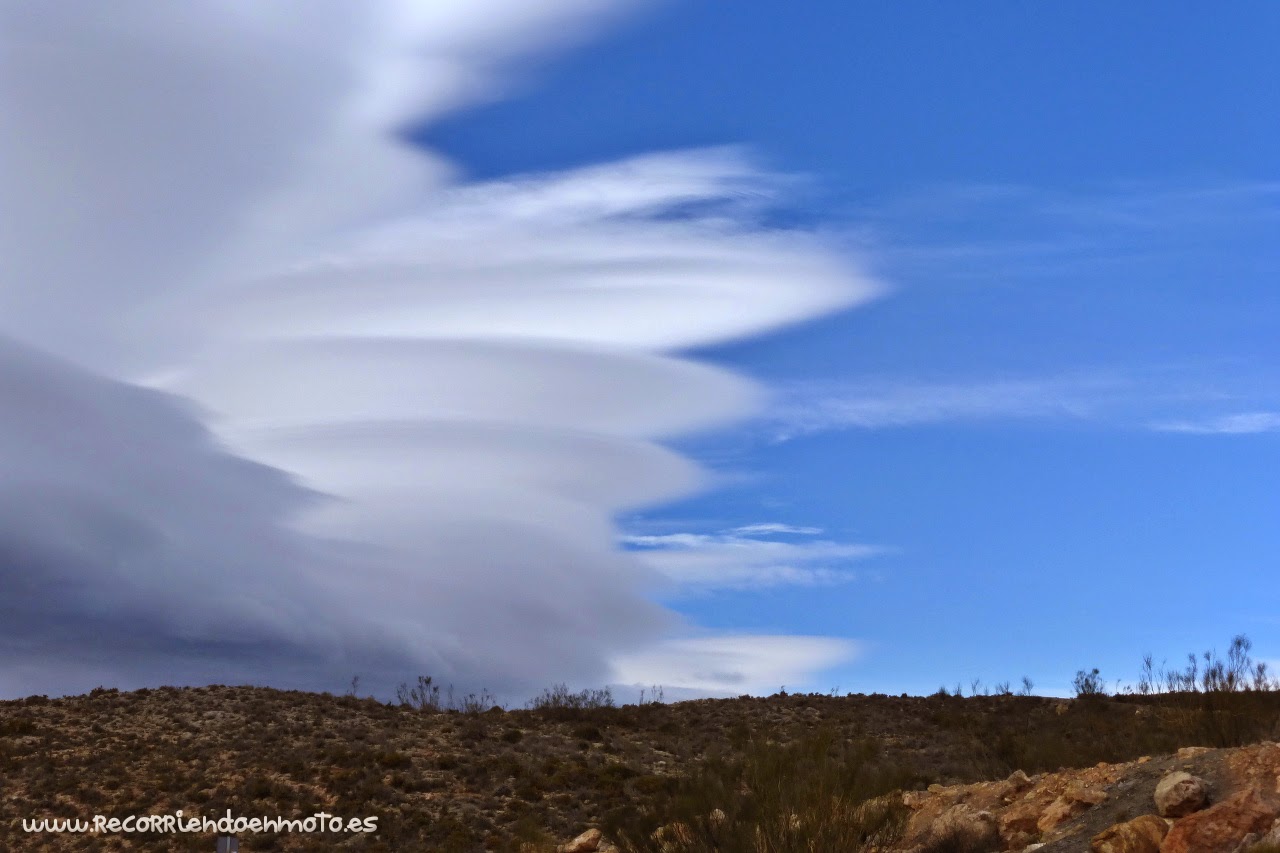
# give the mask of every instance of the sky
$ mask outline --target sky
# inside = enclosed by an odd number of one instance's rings
[[[0,347],[0,696],[219,681],[342,691],[355,673],[372,693],[421,674],[516,700],[550,684],[663,687],[668,697],[789,691],[919,693],[1032,679],[1038,693],[1065,694],[1078,668],[1132,681],[1145,652],[1172,663],[1246,632],[1258,658],[1280,662],[1280,618],[1274,613],[1280,426],[1278,114],[1269,108],[1280,8],[1252,1],[1206,11],[1188,3],[809,3],[802,13],[762,2],[588,0],[169,4],[132,0],[104,15],[91,2],[0,8]]]

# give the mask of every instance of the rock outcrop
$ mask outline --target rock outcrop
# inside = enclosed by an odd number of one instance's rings
[[[1244,837],[1240,844],[1233,853],[1248,853],[1251,848],[1268,845],[1280,847],[1280,818],[1273,822],[1269,831],[1262,833],[1250,833]]]
[[[1045,845],[1055,850],[1089,850],[1095,853],[1246,853],[1250,845],[1280,842],[1280,744],[1268,742],[1234,749],[1185,748],[1172,755],[1029,776],[1019,771],[1002,781],[948,786],[939,785],[903,795],[911,814],[899,850],[927,849],[939,839],[961,835],[988,840],[991,849],[1022,851]]]
[[[1168,821],[1158,816],[1149,814],[1113,826],[1096,835],[1091,839],[1090,848],[1091,853],[1159,853],[1162,842],[1169,830]]]
[[[1268,832],[1280,811],[1280,800],[1257,789],[1242,792],[1202,810],[1176,821],[1161,846],[1161,853],[1206,853],[1210,851],[1231,851],[1236,849],[1250,833]]]

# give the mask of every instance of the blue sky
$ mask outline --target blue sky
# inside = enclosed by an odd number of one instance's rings
[[[980,677],[988,684],[1030,675],[1044,691],[1065,691],[1076,668],[1099,665],[1107,678],[1132,677],[1145,650],[1175,660],[1246,631],[1260,656],[1280,659],[1280,621],[1271,605],[1280,540],[1275,523],[1280,436],[1279,174],[1280,114],[1268,107],[1280,66],[1273,47],[1280,11],[1274,4],[1108,3],[812,3],[799,12],[750,1],[670,3],[549,64],[517,95],[455,114],[419,135],[480,179],[578,165],[658,149],[743,143],[768,167],[799,176],[782,217],[834,236],[889,288],[872,304],[763,337],[694,353],[766,381],[779,397],[761,419],[677,443],[725,477],[717,490],[625,518],[624,527],[648,535],[695,533],[723,543],[738,526],[774,522],[823,532],[751,536],[803,546],[816,540],[878,547],[874,555],[818,555],[803,565],[831,576],[673,595],[669,603],[708,628],[849,636],[862,645],[859,659],[820,675],[809,687],[920,692]]]
[[[383,698],[419,673],[519,703],[549,684],[668,687],[667,697],[792,689],[910,692],[1032,678],[1041,692],[1065,693],[1077,668],[1098,666],[1106,679],[1132,678],[1145,651],[1172,660],[1249,633],[1258,657],[1280,662],[1280,619],[1273,613],[1280,405],[1277,53],[1280,7],[1264,2],[809,2],[795,9],[756,0],[379,0],[331,4],[137,1],[103,19],[82,3],[0,3],[0,114],[24,117],[0,143],[0,697],[214,681],[345,691],[353,675]]]

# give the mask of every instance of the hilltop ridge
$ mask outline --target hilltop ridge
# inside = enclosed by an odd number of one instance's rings
[[[34,697],[0,703],[0,847],[17,850],[207,850],[210,836],[154,833],[106,836],[24,833],[21,818],[144,814],[308,816],[319,810],[347,817],[378,816],[377,831],[319,838],[296,832],[242,835],[243,851],[331,849],[387,850],[550,850],[588,828],[600,828],[605,839],[637,849],[700,850],[699,831],[723,836],[719,849],[735,850],[732,832],[771,821],[771,810],[805,811],[804,798],[841,799],[856,807],[897,791],[870,846],[910,839],[936,804],[962,805],[971,795],[899,793],[1097,765],[1175,753],[1182,746],[1225,747],[1280,737],[1280,695],[1269,692],[1224,694],[1206,711],[1203,694],[1056,699],[1030,696],[926,697],[800,694],[593,708],[547,707],[537,710],[433,711],[361,698],[250,687],[209,687],[112,690],[56,699]]]

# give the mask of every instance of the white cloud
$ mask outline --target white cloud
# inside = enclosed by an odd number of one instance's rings
[[[848,569],[848,564],[884,553],[881,547],[818,540],[792,542],[761,538],[767,535],[814,535],[822,532],[815,528],[796,528],[778,524],[757,524],[717,534],[684,533],[629,535],[623,537],[623,542],[635,549],[634,554],[645,565],[653,569],[684,591],[706,591],[718,589],[756,589],[787,585],[811,586],[844,583],[855,579],[856,575]]]
[[[817,535],[823,532],[821,528],[802,526],[795,526],[772,522],[765,522],[736,527],[731,532],[735,534],[749,536],[770,534],[791,535]]]
[[[1151,428],[1161,431],[1201,434],[1233,435],[1254,434],[1280,431],[1280,412],[1247,412],[1205,418],[1194,420],[1185,420],[1155,423]]]
[[[57,4],[0,3],[0,113],[23,116],[0,140],[0,408],[0,486],[1,682],[55,691],[165,681],[262,681],[334,688],[359,671],[371,688],[421,672],[513,694],[555,681],[601,682],[619,661],[669,648],[682,623],[646,598],[656,569],[616,547],[615,512],[685,494],[707,482],[698,468],[655,442],[750,414],[760,397],[752,382],[678,356],[678,351],[775,328],[870,298],[876,288],[809,235],[768,230],[753,217],[780,184],[733,150],[664,153],[569,172],[466,185],[440,156],[403,145],[395,132],[504,91],[517,61],[591,31],[632,4],[587,0],[243,4],[122,1],[107,14],[76,0]],[[786,551],[764,543],[741,579],[817,577],[815,562],[855,557],[849,546],[813,543]],[[762,639],[773,677],[831,659],[840,641]],[[671,571],[714,573],[714,555],[701,567],[670,556]]]
[[[767,232],[733,216],[732,201],[765,178],[730,150],[668,153],[564,173],[452,189],[432,199],[428,207],[387,225],[366,230],[330,252],[254,275],[239,286],[201,295],[188,309],[207,333],[232,339],[331,336],[513,339],[668,352],[720,342],[819,314],[871,297],[877,291],[871,281],[855,279],[845,265],[809,236]],[[697,218],[664,216],[695,200],[708,206]]]
[[[621,656],[616,662],[615,679],[618,683],[696,689],[723,695],[770,694],[788,685],[794,690],[802,690],[823,671],[856,659],[863,649],[856,641],[823,637],[750,635],[674,639],[642,654]]]

